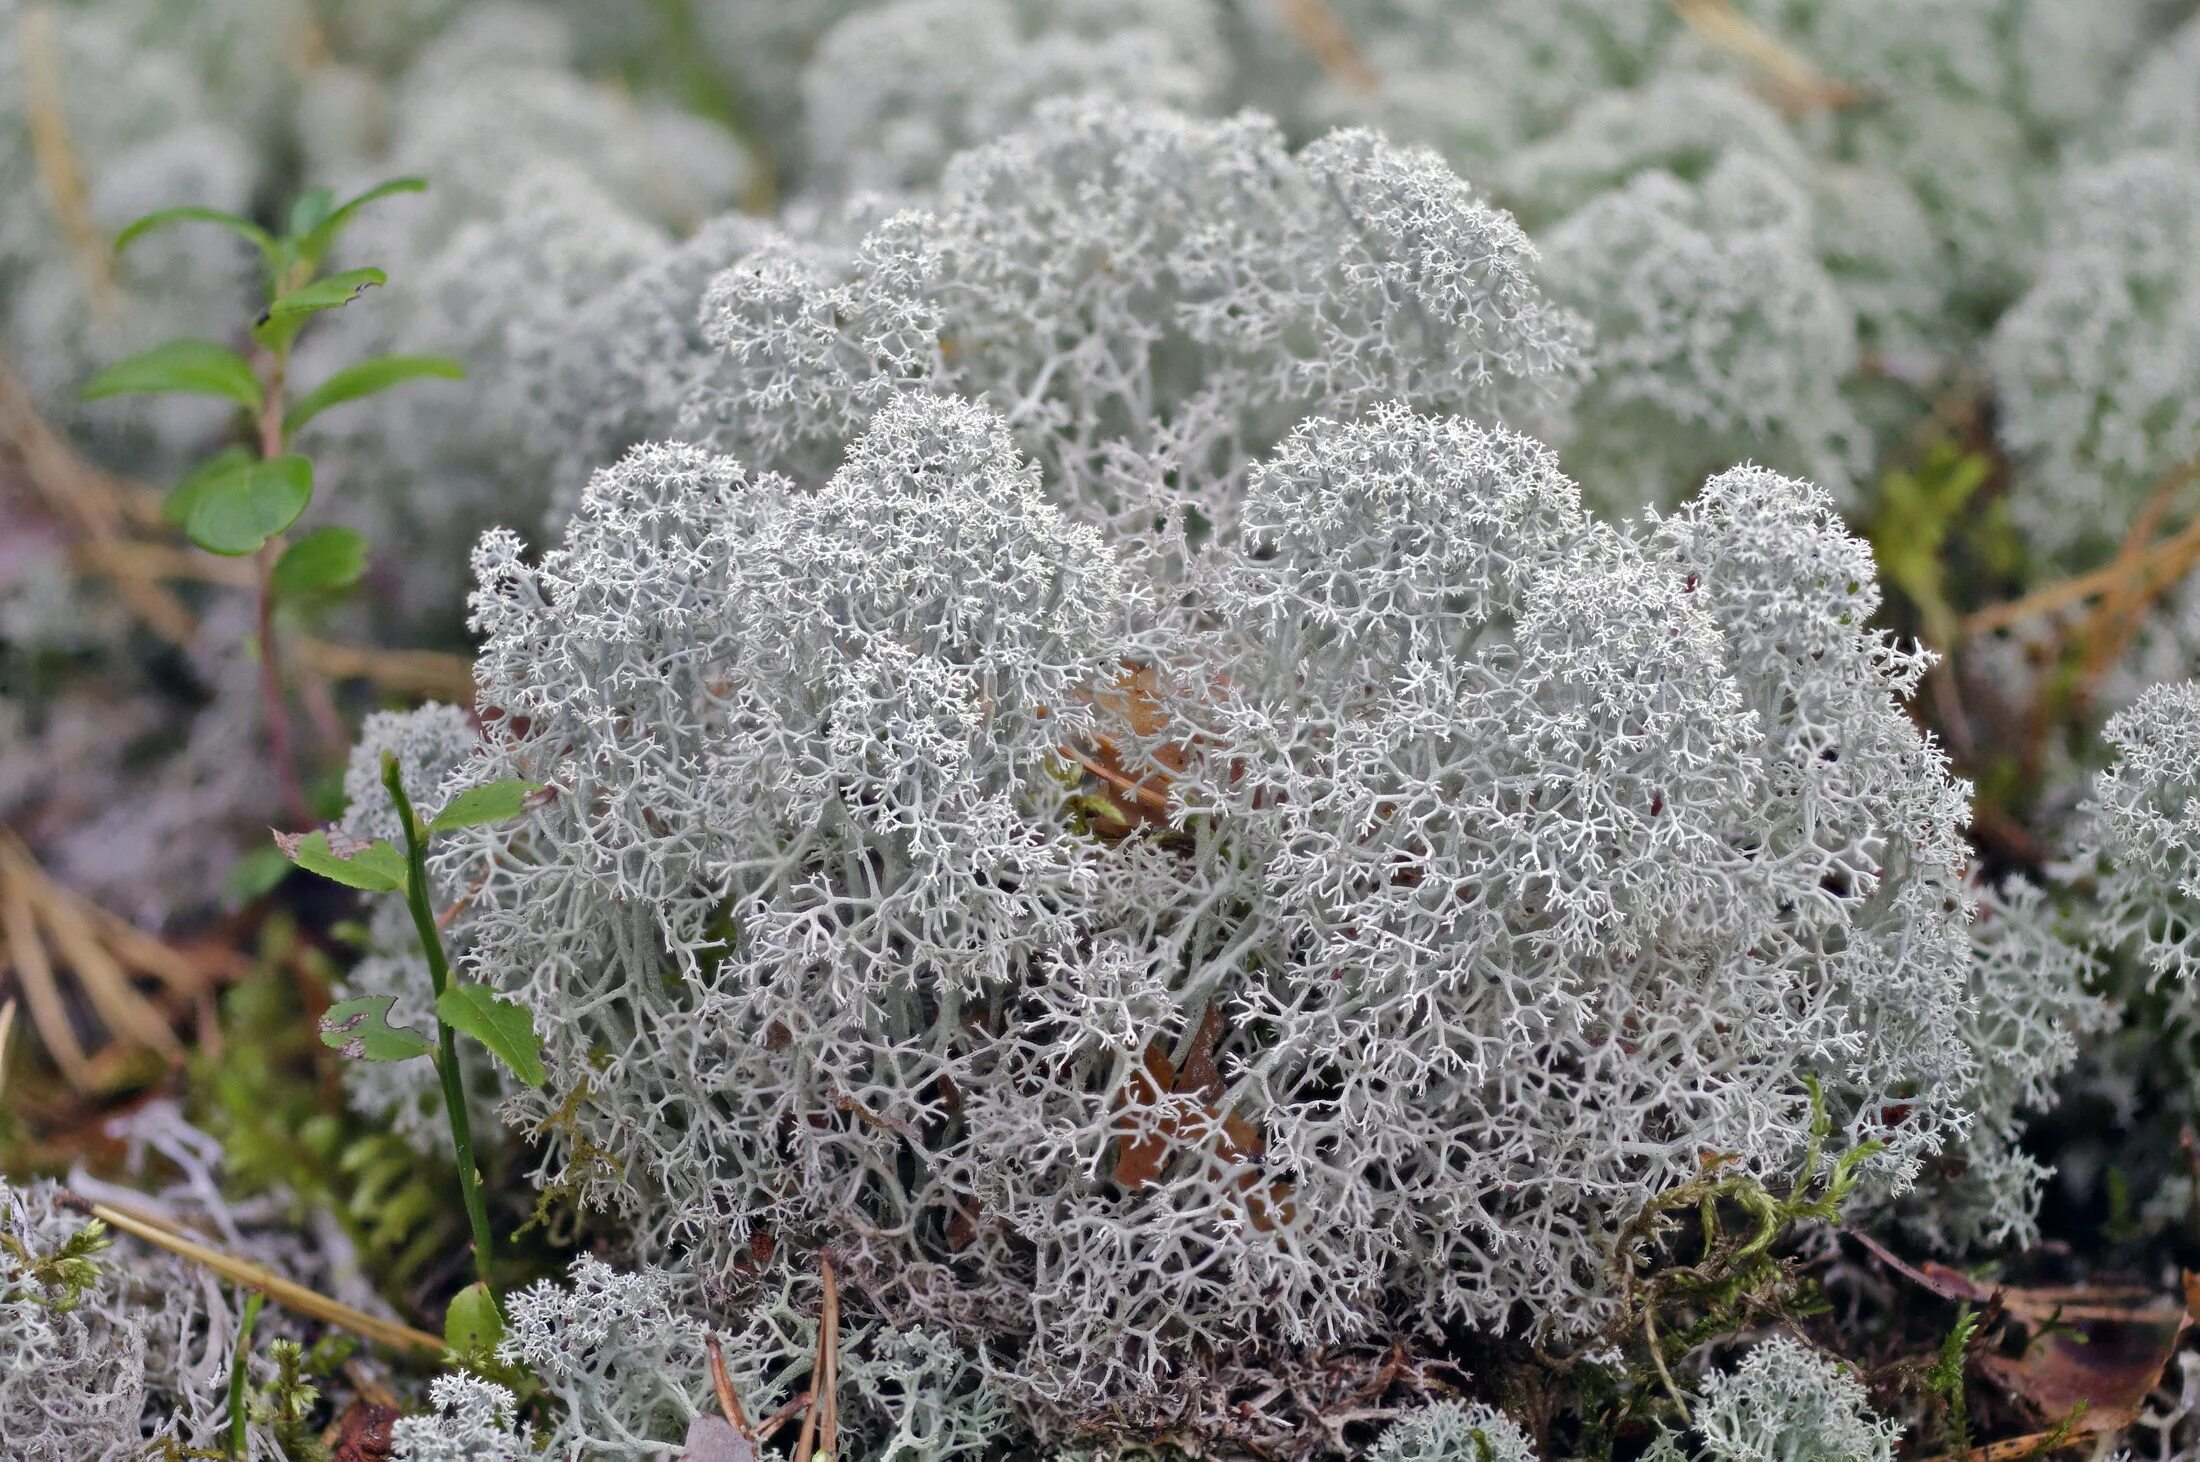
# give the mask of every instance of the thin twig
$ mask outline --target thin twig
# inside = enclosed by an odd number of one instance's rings
[[[829,1257],[820,1254],[820,1270],[823,1287],[820,1323],[810,1396],[814,1404],[806,1408],[793,1455],[795,1462],[816,1462],[820,1457],[832,1458],[837,1440],[837,1418],[835,1401],[839,1307],[836,1277]]]
[[[1963,633],[1971,638],[2102,596],[2131,580],[2155,578],[2165,571],[2183,572],[2200,548],[2200,518],[2176,533],[2133,552],[2134,536],[2129,533],[2115,558],[2098,569],[2050,584],[2030,594],[1976,611],[1962,622]],[[2172,496],[2200,471],[2200,462],[2182,464],[2158,483],[2134,528],[2144,526],[2149,534]]]
[[[123,965],[111,950],[102,946],[74,900],[49,896],[39,901],[38,913],[58,955],[67,962],[101,1020],[116,1035],[156,1051],[173,1062],[181,1063],[185,1052],[167,1018],[132,986]],[[29,859],[18,852],[11,860],[21,867]]]
[[[49,7],[36,3],[22,10],[19,28],[27,119],[37,172],[97,318],[113,319],[118,303],[111,250],[104,235],[92,221],[88,192],[72,143],[61,82],[61,59]]]
[[[803,1422],[798,1434],[793,1455],[794,1462],[815,1462],[817,1421],[820,1405],[807,1405],[803,1412]],[[813,1365],[813,1374],[818,1376],[821,1388],[822,1350],[822,1334],[821,1330],[820,1353]],[[816,1393],[805,1399],[814,1400]]]
[[[1791,48],[1733,8],[1729,0],[1673,0],[1673,8],[1683,21],[1710,44],[1743,62],[1761,74],[1773,99],[1789,114],[1852,106],[1865,98],[1859,88],[1827,78]]]
[[[823,1286],[823,1334],[821,1345],[824,1367],[824,1377],[820,1439],[822,1452],[830,1458],[838,1458],[837,1425],[839,1300],[836,1275],[829,1256],[820,1255],[820,1264]]]
[[[2082,1419],[2059,1427],[1971,1448],[1965,1451],[1940,1454],[1924,1462],[2020,1462],[2066,1446],[2080,1446],[2103,1431]]]
[[[30,890],[21,878],[0,878],[0,936],[4,936],[7,963],[17,972],[33,1026],[48,1054],[73,1088],[85,1094],[96,1089],[97,1077],[62,1002],[53,970],[36,929]]]
[[[1379,89],[1379,80],[1354,43],[1348,30],[1325,0],[1275,0],[1289,31],[1326,74],[1354,93],[1367,94]]]
[[[1654,1319],[1655,1305],[1645,1302],[1643,1309],[1643,1329],[1652,1360],[1664,1387],[1686,1423],[1692,1424],[1693,1418],[1685,1397],[1676,1384],[1664,1358]]]
[[[767,1442],[781,1430],[796,1414],[806,1412],[812,1400],[811,1392],[805,1391],[799,1393],[764,1422],[758,1429],[755,1440],[759,1443]]]
[[[2103,672],[2120,658],[2155,598],[2190,567],[2190,560],[2159,563],[2150,568],[2140,567],[2146,558],[2145,546],[2176,497],[2200,468],[2200,463],[2186,463],[2161,478],[2134,519],[2116,559],[2130,571],[2105,591],[2081,633],[2085,651],[2080,670],[2080,696],[2089,695],[2091,687]]]
[[[1085,771],[1106,783],[1118,793],[1131,797],[1138,805],[1159,816],[1166,817],[1170,814],[1170,802],[1166,793],[1120,771],[1108,767],[1071,747],[1064,746],[1057,749],[1058,753]]]
[[[262,1266],[234,1256],[176,1232],[148,1218],[68,1193],[69,1204],[115,1229],[201,1265],[239,1285],[264,1292],[270,1300],[288,1310],[395,1349],[440,1356],[447,1348],[440,1338],[401,1323],[373,1316],[295,1283]]]
[[[128,566],[111,558],[112,547],[119,539],[124,495],[115,489],[115,480],[87,462],[41,420],[19,379],[0,354],[0,442],[19,459],[30,488],[49,514],[74,526],[85,541],[82,550],[100,570],[113,576],[124,607],[156,634],[173,645],[188,646],[196,630],[195,620],[181,602],[158,582],[130,572]]]
[[[70,1085],[82,1093],[100,1089],[99,1063],[86,1053],[61,994],[59,966],[66,966],[108,1032],[127,1050],[150,1049],[175,1064],[185,1055],[167,1013],[136,988],[132,978],[145,975],[159,980],[176,999],[193,1000],[205,992],[209,980],[176,951],[95,906],[52,880],[16,836],[0,829],[0,940],[4,940],[4,961],[20,974],[34,1027]]]
[[[0,1096],[4,1096],[7,1070],[7,1050],[18,1002],[11,996],[4,1003],[0,1003]]]
[[[725,1419],[741,1437],[752,1442],[757,1440],[734,1389],[723,1359],[718,1335],[713,1330],[705,1336],[705,1346],[715,1394]]]
[[[296,636],[290,643],[293,659],[301,668],[331,680],[365,679],[388,693],[439,698],[467,707],[474,702],[475,690],[472,662],[462,656],[440,652],[415,650],[377,650]]]

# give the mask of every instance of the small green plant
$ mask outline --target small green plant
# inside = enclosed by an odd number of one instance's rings
[[[228,1409],[230,1424],[229,1455],[237,1460],[249,1457],[248,1410],[247,1401],[251,1344],[258,1317],[265,1303],[266,1295],[255,1291],[247,1297],[235,1341],[229,1384]]]
[[[1934,443],[1917,467],[1889,469],[1881,481],[1870,539],[1882,579],[1902,592],[1916,608],[1925,638],[1936,647],[1949,647],[1959,642],[1960,617],[1947,596],[1945,552],[1951,531],[1960,525],[1979,491],[1991,478],[1994,463],[1982,453],[1967,451],[1951,439]]]
[[[309,1209],[322,1208],[341,1221],[380,1287],[394,1302],[464,1231],[464,1220],[447,1202],[455,1180],[444,1164],[424,1160],[403,1137],[350,1113],[337,1086],[323,1078],[333,1054],[320,1043],[299,991],[326,987],[337,971],[330,954],[301,937],[291,917],[279,910],[260,926],[254,973],[222,993],[220,1048],[196,1053],[191,1064],[192,1120],[221,1139],[228,1185],[236,1192],[286,1194],[300,1222]],[[277,847],[265,849],[286,871],[291,866]]]
[[[252,1389],[243,1404],[251,1421],[269,1430],[286,1462],[330,1462],[331,1451],[321,1440],[313,1421],[323,1396],[318,1382],[328,1379],[356,1352],[357,1343],[348,1336],[330,1335],[309,1348],[289,1339],[271,1341],[267,1352],[276,1372],[268,1382]]]
[[[1833,1126],[1817,1079],[1804,1076],[1812,1113],[1807,1147],[1793,1183],[1781,1194],[1736,1167],[1728,1154],[1707,1154],[1698,1176],[1657,1196],[1619,1233],[1613,1263],[1623,1282],[1625,1305],[1611,1337],[1619,1341],[1638,1333],[1652,1371],[1685,1420],[1689,1411],[1667,1363],[1668,1352],[1683,1357],[1712,1340],[1767,1320],[1804,1316],[1821,1307],[1813,1287],[1779,1251],[1779,1241],[1800,1222],[1836,1222],[1865,1162],[1885,1148],[1878,1140],[1861,1143],[1827,1163],[1821,1161]],[[1695,1210],[1694,1232],[1681,1238],[1676,1216]]]
[[[1965,1390],[1965,1374],[1969,1353],[1981,1324],[1981,1317],[1966,1303],[1960,1306],[1955,1322],[1943,1342],[1939,1356],[1924,1378],[1927,1389],[1941,1400],[1947,1447],[1958,1456],[1969,1452],[1973,1446]]]
[[[247,441],[230,444],[185,475],[164,501],[164,513],[199,547],[222,556],[253,558],[257,569],[257,651],[270,754],[292,816],[304,820],[309,806],[295,765],[276,637],[276,611],[281,604],[318,602],[349,590],[365,572],[366,544],[355,530],[329,525],[284,541],[313,498],[315,479],[312,460],[292,448],[296,432],[325,410],[419,378],[462,378],[463,367],[445,357],[386,355],[353,362],[299,396],[291,394],[291,353],[302,332],[322,313],[345,306],[368,288],[386,283],[384,271],[370,266],[323,274],[326,260],[346,226],[367,206],[392,195],[425,190],[420,178],[396,178],[339,204],[328,188],[309,188],[292,203],[280,235],[233,213],[189,205],[155,211],[124,228],[114,241],[117,253],[154,231],[189,222],[216,224],[250,242],[262,255],[265,304],[249,325],[250,357],[217,341],[170,340],[97,372],[78,394],[88,401],[120,396],[179,393],[224,399],[237,407]]]
[[[76,1309],[86,1290],[98,1282],[102,1263],[97,1256],[113,1244],[102,1221],[92,1218],[66,1240],[60,1249],[49,1255],[36,1255],[16,1237],[0,1231],[0,1249],[11,1257],[40,1293],[28,1296],[58,1315]]]
[[[438,1071],[464,1205],[473,1235],[478,1297],[495,1313],[490,1276],[493,1243],[474,1150],[462,1070],[457,1059],[456,1037],[462,1033],[477,1042],[520,1081],[535,1087],[547,1081],[538,1038],[526,1009],[483,985],[454,983],[431,898],[425,859],[428,842],[436,833],[516,818],[541,787],[518,779],[495,782],[463,792],[432,817],[423,820],[414,810],[395,756],[384,755],[383,783],[398,814],[404,848],[382,840],[358,841],[325,830],[277,840],[284,853],[301,868],[366,892],[402,892],[427,964],[435,999],[435,1040],[388,1021],[394,995],[365,995],[332,1005],[321,1022],[321,1040],[350,1059],[393,1062],[431,1056]]]

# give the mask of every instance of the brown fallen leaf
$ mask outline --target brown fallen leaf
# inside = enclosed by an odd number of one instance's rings
[[[2056,1424],[2076,1415],[2070,1434],[2084,1437],[2122,1430],[2134,1421],[2174,1355],[2200,1300],[2200,1277],[2186,1272],[2182,1302],[2140,1287],[2121,1285],[2027,1286],[1984,1284],[1938,1263],[1908,1264],[1868,1235],[1845,1231],[1890,1267],[1945,1299],[1997,1305],[2008,1317],[2034,1331],[2018,1356],[1986,1354],[1977,1361],[1978,1370],[2041,1421]],[[1967,1453],[1976,1462],[1992,1448]]]
[[[1227,1092],[1215,1055],[1225,1031],[1220,1004],[1210,1004],[1202,1014],[1180,1069],[1157,1042],[1148,1045],[1118,1101],[1116,1184],[1133,1192],[1154,1181],[1176,1151],[1194,1150],[1208,1153],[1212,1180],[1227,1179],[1244,1199],[1248,1220],[1257,1231],[1268,1232],[1289,1224],[1296,1214],[1291,1185],[1262,1174],[1257,1166],[1265,1150],[1265,1139],[1253,1121],[1221,1105]]]
[[[1116,1122],[1120,1142],[1113,1177],[1118,1186],[1134,1192],[1156,1179],[1170,1151],[1168,1122],[1152,1123],[1147,1116],[1175,1086],[1176,1074],[1173,1063],[1157,1042],[1145,1049],[1140,1067],[1132,1073],[1119,1104],[1120,1115]]]
[[[2156,1388],[2190,1321],[2182,1305],[2132,1312],[2120,1321],[2093,1320],[2074,1327],[2058,1325],[2036,1336],[2018,1358],[1987,1354],[1978,1361],[1980,1371],[2046,1421],[2068,1416],[2084,1404],[2080,1428],[2095,1433],[2121,1430],[2135,1422],[2148,1395]]]
[[[394,1441],[394,1424],[403,1414],[397,1407],[358,1399],[348,1407],[323,1437],[324,1444],[330,1447],[331,1462],[385,1462],[392,1456]]]

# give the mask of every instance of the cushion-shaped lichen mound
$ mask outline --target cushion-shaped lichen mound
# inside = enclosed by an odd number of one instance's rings
[[[484,540],[476,601],[488,746],[469,774],[541,779],[556,796],[521,824],[454,835],[437,874],[472,897],[454,929],[472,971],[539,1011],[553,1083],[511,1114],[551,1125],[550,1175],[619,1210],[648,1255],[718,1297],[751,1283],[761,1234],[786,1254],[829,1245],[861,1310],[951,1336],[1041,1433],[1216,1425],[1233,1390],[1433,1321],[1578,1339],[1609,1311],[1604,1244],[1648,1196],[1692,1175],[1706,1145],[1783,1176],[1805,1148],[1815,1074],[1848,1142],[1889,1143],[1874,1171],[1891,1188],[1964,1123],[1966,914],[1956,830],[1964,793],[1899,709],[1923,662],[1870,631],[1872,564],[1812,488],[1754,468],[1725,474],[1673,518],[1617,529],[1588,516],[1549,452],[1526,437],[1396,409],[1303,427],[1249,474],[1242,534],[1221,534],[1167,600],[1142,592],[1106,537],[1055,508],[1000,417],[948,395],[888,399],[827,482],[796,485],[692,448],[646,447],[595,479],[559,547],[529,567],[509,534]]]
[[[1428,150],[1394,147],[1370,131],[1339,131],[1293,154],[1274,124],[1250,113],[1218,122],[1092,99],[1043,105],[1025,128],[956,157],[928,209],[887,219],[843,265],[781,246],[721,274],[705,302],[705,330],[722,348],[717,372],[688,401],[682,430],[750,465],[822,479],[880,403],[912,384],[988,401],[1046,473],[1049,494],[1078,516],[1128,531],[1182,509],[1226,523],[1248,463],[1309,414],[1349,414],[1388,400],[1533,426],[1560,417],[1578,384],[1580,321],[1544,297],[1534,249],[1509,214],[1490,206]]]
[[[1735,1368],[1706,1376],[1692,1426],[1702,1441],[1701,1462],[1890,1462],[1901,1425],[1875,1416],[1862,1383],[1845,1368],[1786,1335],[1776,1335],[1755,1345]],[[1685,1462],[1688,1454],[1670,1434],[1661,1435],[1646,1455],[1647,1462]]]
[[[2021,490],[2010,495],[2011,511],[2036,546],[2046,554],[2081,563],[2108,549],[2162,480],[2200,457],[2200,406],[2191,385],[2200,372],[2200,281],[2192,265],[2193,240],[2200,235],[2200,157],[2148,149],[2076,171],[2067,185],[2038,278],[1999,323],[1987,356],[1999,402],[1997,420],[2000,439],[2026,470]]]

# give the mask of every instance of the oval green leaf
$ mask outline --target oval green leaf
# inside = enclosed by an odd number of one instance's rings
[[[254,460],[250,452],[242,446],[231,446],[203,462],[189,473],[163,498],[162,515],[180,528],[187,524],[192,510],[208,490],[223,477],[247,470]]]
[[[230,400],[255,411],[261,405],[261,388],[249,364],[234,352],[211,342],[185,339],[167,342],[105,368],[81,389],[78,398],[88,401],[123,395],[177,393],[204,395]]]
[[[358,581],[366,568],[366,542],[363,536],[350,528],[332,526],[319,529],[301,537],[286,549],[272,570],[271,585],[279,595],[290,596],[330,593],[348,588]]]
[[[406,855],[384,840],[335,846],[325,830],[303,835],[275,834],[275,843],[296,866],[346,886],[372,892],[388,892],[403,888],[407,881]]]
[[[236,861],[225,876],[223,883],[224,900],[233,908],[251,904],[274,889],[290,871],[291,864],[277,847],[263,846],[252,849]]]
[[[518,815],[523,809],[527,798],[542,790],[541,784],[515,779],[494,782],[471,788],[455,797],[429,823],[429,832],[440,832],[470,826],[506,821]]]
[[[320,413],[332,407],[379,392],[406,381],[425,378],[464,379],[465,369],[459,362],[442,356],[402,356],[390,355],[359,361],[338,371],[298,400],[285,416],[285,431],[293,434]]]
[[[540,1056],[540,1042],[526,1009],[512,1000],[496,995],[489,987],[478,984],[455,984],[447,986],[435,1004],[438,1017],[447,1025],[479,1042],[522,1083],[540,1087],[548,1078]]]
[[[349,303],[365,289],[385,284],[387,276],[381,269],[369,267],[339,272],[311,282],[278,298],[267,307],[264,319],[275,320],[341,307]]]
[[[495,1299],[485,1282],[477,1281],[453,1297],[447,1309],[444,1330],[445,1345],[458,1357],[480,1359],[492,1356],[505,1333],[504,1321]]]
[[[311,464],[306,458],[293,454],[251,464],[236,472],[219,476],[197,488],[185,522],[185,533],[200,547],[225,556],[242,556],[255,552],[270,538],[288,528],[310,503],[313,484]]]
[[[395,1063],[425,1055],[432,1049],[432,1043],[416,1031],[390,1025],[387,1017],[395,997],[385,995],[356,998],[331,1005],[318,1026],[321,1042],[350,1059]]]

